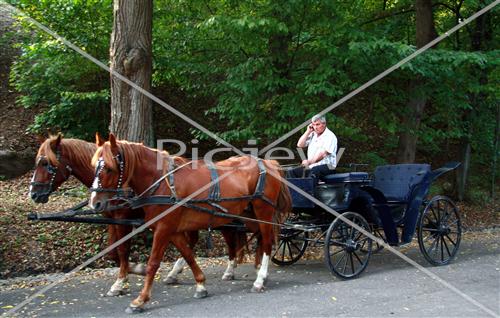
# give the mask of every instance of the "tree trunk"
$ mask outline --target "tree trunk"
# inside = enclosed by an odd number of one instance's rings
[[[110,55],[111,69],[125,76],[140,87],[148,91],[151,91],[152,61],[152,19],[153,5],[152,0],[114,0],[114,13],[113,31],[111,37]],[[153,147],[152,103],[150,99],[132,87],[111,75],[111,117],[110,130],[120,139],[126,139],[130,141],[142,142]]]
[[[458,200],[463,201],[465,197],[465,193],[466,185],[467,178],[470,164],[471,146],[469,142],[465,142],[462,148],[462,159],[461,163],[462,163],[457,172],[458,187],[457,188]]]
[[[496,124],[494,138],[493,156],[492,161],[491,184],[491,197],[493,202],[495,203],[495,198],[496,200],[495,193],[497,176],[497,161],[499,153],[500,135],[500,104],[497,105]]]
[[[422,84],[420,79],[417,78],[410,81],[409,87],[410,93],[410,99],[407,105],[407,110],[402,121],[402,131],[400,132],[398,148],[398,162],[405,163],[410,163],[415,161],[416,148],[417,142],[417,134],[425,107],[427,100],[426,96],[422,94]],[[435,28],[431,0],[416,0],[415,4],[416,12],[416,44],[417,48],[421,48],[438,36]]]
[[[460,140],[461,156],[462,165],[457,171],[457,192],[459,200],[464,200],[467,188],[467,182],[470,163],[471,141],[471,136],[475,133],[472,129],[473,125],[469,124],[469,128],[465,136]],[[487,47],[492,38],[492,29],[490,17],[490,12],[480,16],[474,21],[475,23],[471,33],[471,47],[472,51],[481,51]],[[478,93],[476,94],[472,94],[471,99],[472,108],[464,112],[462,119],[465,123],[472,123],[476,116],[476,110],[481,108],[480,104],[485,102],[486,97],[484,93]],[[479,76],[480,85],[487,86],[488,77],[485,70],[478,70]],[[492,172],[492,185],[494,185],[495,174]],[[494,152],[493,162],[495,165],[496,154]],[[481,6],[476,10],[479,10],[485,4],[481,3]]]

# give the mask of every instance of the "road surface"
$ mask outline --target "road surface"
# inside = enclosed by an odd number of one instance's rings
[[[333,276],[320,260],[300,261],[296,264],[288,267],[271,266],[265,293],[255,294],[249,292],[256,272],[250,264],[238,266],[235,281],[220,281],[224,268],[221,266],[210,266],[205,269],[209,297],[200,300],[192,298],[194,291],[194,281],[189,270],[185,270],[181,277],[182,284],[168,287],[159,281],[155,283],[152,299],[145,312],[135,316],[152,317],[342,317],[482,317],[500,316],[500,278],[499,231],[493,233],[466,235],[463,240],[459,256],[453,264],[441,267],[432,267],[425,262],[416,245],[402,251],[408,256],[489,309],[490,314],[470,302],[391,253],[385,250],[373,255],[366,271],[358,279],[343,281]],[[132,276],[129,294],[113,298],[103,297],[113,281],[111,275],[90,275],[77,277],[60,284],[22,309],[20,317],[126,317],[124,310],[140,290],[142,278]],[[35,292],[32,289],[15,289],[0,292],[0,314]],[[163,277],[167,271],[161,271]]]

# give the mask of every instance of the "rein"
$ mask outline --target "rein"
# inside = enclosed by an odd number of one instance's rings
[[[98,181],[98,188],[90,188],[90,191],[115,193],[118,194],[107,201],[123,200],[124,204],[115,205],[115,208],[125,208],[136,209],[151,205],[174,205],[184,200],[176,196],[174,181],[174,173],[192,162],[192,160],[176,168],[171,157],[169,157],[169,164],[167,172],[139,195],[135,197],[132,189],[122,189],[124,165],[125,163],[122,155],[119,153],[113,158],[118,162],[119,170],[119,179],[116,189],[102,188],[100,181],[99,175],[104,168],[104,160],[100,158],[96,167],[96,177]],[[264,194],[264,190],[267,172],[262,160],[257,159],[259,174],[255,191],[253,194],[236,197],[220,197],[220,186],[215,166],[210,164],[206,166],[210,171],[211,178],[214,185],[210,187],[207,199],[191,199],[181,205],[184,207],[213,215],[213,216],[280,226],[285,226],[282,224],[259,220],[252,218],[239,215],[229,214],[227,209],[218,204],[220,202],[260,199],[275,208],[275,204]],[[171,191],[171,195],[152,195],[158,188],[164,179],[168,177],[168,185]],[[209,204],[213,209],[200,206],[199,204]],[[145,193],[150,195],[144,198]]]

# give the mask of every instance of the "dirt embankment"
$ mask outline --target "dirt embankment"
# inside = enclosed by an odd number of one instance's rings
[[[14,59],[19,53],[13,46],[18,31],[14,24],[14,20],[11,13],[6,5],[0,3],[0,178],[7,178],[17,176],[27,171],[33,163],[33,155],[36,150],[36,137],[26,132],[27,127],[32,123],[36,114],[36,109],[26,109],[16,103],[16,99],[20,96],[9,83],[9,78],[11,66]]]

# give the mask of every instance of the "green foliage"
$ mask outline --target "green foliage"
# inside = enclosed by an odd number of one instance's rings
[[[374,152],[365,152],[360,158],[359,162],[363,163],[364,164],[368,164],[372,171],[375,167],[382,165],[385,165],[389,163],[382,157],[378,154]]]
[[[201,102],[192,106],[207,117],[205,125],[218,132],[219,136],[235,143],[256,138],[262,146],[289,131],[319,111],[332,104],[415,51],[415,5],[413,0],[391,1],[351,1],[345,2],[293,0],[289,1],[254,0],[250,1],[218,0],[155,0],[153,29],[154,87],[172,90]],[[494,153],[495,112],[499,97],[499,33],[493,31],[499,20],[498,10],[484,15],[484,20],[476,20],[433,48],[397,69],[328,115],[328,124],[339,138],[341,146],[349,148],[349,141],[366,148],[357,151],[364,161],[374,164],[393,162],[399,134],[408,131],[404,119],[414,115],[408,111],[408,101],[414,97],[426,97],[427,103],[419,128],[409,132],[418,136],[418,150],[420,158],[427,161],[460,160],[458,148],[467,141],[473,148],[473,166],[483,173],[489,169]],[[23,95],[20,101],[25,107],[46,107],[47,111],[38,117],[30,130],[39,132],[48,127],[58,127],[75,136],[87,136],[95,130],[106,129],[108,75],[45,34],[33,31],[24,19],[19,21],[27,31],[19,46],[22,53],[14,65],[11,77],[12,82]],[[10,0],[17,6],[101,60],[107,61],[112,17],[111,0],[43,0]],[[446,1],[435,3],[433,11],[437,31],[440,35],[493,0],[460,2]],[[201,132],[192,129],[195,138],[206,138]],[[409,83],[416,81],[420,84],[410,88]]]
[[[18,102],[25,107],[33,107],[47,109],[36,117],[34,124],[30,126],[29,131],[42,134],[47,130],[61,130],[68,136],[91,138],[96,131],[106,132],[109,120],[109,84],[108,75],[91,62],[67,47],[62,42],[35,28],[21,15],[18,21],[24,32],[17,36],[19,41],[17,45],[21,53],[12,66],[10,77],[12,85],[22,94]],[[10,2],[38,21],[100,60],[107,61],[111,23],[111,0],[102,1],[96,0],[89,1],[71,0],[45,1],[17,0]]]
[[[95,132],[99,132],[104,136],[108,130],[109,110],[109,91],[105,90],[100,92],[82,93],[78,93],[66,92],[62,93],[58,103],[53,105],[49,110],[36,116],[34,124],[29,127],[30,132],[41,132],[46,127],[50,127],[57,131],[62,131],[66,132],[66,137],[76,137],[91,140],[95,137]]]

